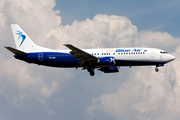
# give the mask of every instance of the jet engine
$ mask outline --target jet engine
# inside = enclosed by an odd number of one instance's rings
[[[99,58],[99,61],[98,62],[100,66],[111,66],[115,65],[115,58],[113,57],[102,57],[104,58]]]

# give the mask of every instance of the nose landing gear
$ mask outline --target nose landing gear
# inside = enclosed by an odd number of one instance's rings
[[[157,72],[160,70],[156,67],[155,70]]]
[[[160,67],[164,66],[164,63],[160,63],[162,64],[157,64],[155,70],[157,73],[159,71],[158,67]]]

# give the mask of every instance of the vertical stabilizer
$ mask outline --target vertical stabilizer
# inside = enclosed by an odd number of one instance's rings
[[[11,24],[11,27],[12,31],[16,46],[17,49],[23,51],[37,51],[40,47],[35,44],[29,37],[22,29],[18,24]]]

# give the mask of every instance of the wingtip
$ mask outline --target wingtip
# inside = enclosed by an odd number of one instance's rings
[[[72,44],[63,44],[64,46],[68,46]]]

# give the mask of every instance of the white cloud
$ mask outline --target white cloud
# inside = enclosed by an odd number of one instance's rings
[[[47,41],[52,42],[45,37],[48,34],[49,30],[60,25],[61,21],[61,17],[59,15],[60,11],[54,11],[53,8],[55,5],[55,0],[46,0],[42,1],[28,0],[20,1],[22,0],[2,0],[0,4],[0,18],[1,16],[0,29],[1,40],[0,42],[3,46],[6,45],[15,46],[10,28],[10,24],[15,23],[19,24],[36,43],[41,43],[41,45],[48,45]],[[53,93],[60,90],[60,83],[53,79],[51,81],[45,80],[44,76],[39,72],[43,72],[41,70],[36,73],[37,71],[26,63],[22,62],[23,61],[18,61],[11,57],[11,59],[7,59],[7,54],[12,55],[11,53],[7,52],[0,55],[1,68],[0,79],[1,86],[13,86],[8,89],[4,87],[1,87],[1,95],[5,98],[12,102],[16,108],[21,108],[26,107],[27,104],[33,104],[33,100],[40,102],[45,101],[51,97]],[[14,95],[10,96],[6,94],[10,90],[14,90]],[[51,114],[53,114],[52,110],[47,110]],[[51,47],[51,43],[49,46]]]
[[[180,81],[179,80],[179,63],[180,65],[179,52],[180,46],[177,46],[177,40],[180,38],[174,38],[167,33],[153,32],[146,32],[142,31],[144,32],[140,32],[140,36],[139,41],[140,47],[143,43],[146,46],[155,46],[159,47],[163,46],[165,48],[174,50],[175,48],[172,48],[172,45],[176,47],[176,51],[172,53],[177,59],[171,63],[169,63],[160,69],[160,73],[156,73],[153,69],[156,68],[152,66],[153,70],[148,67],[140,67],[129,73],[127,73],[131,75],[127,79],[127,81],[120,85],[118,90],[114,93],[104,94],[93,100],[92,104],[87,109],[90,114],[92,114],[95,112],[101,112],[105,114],[108,114],[112,116],[117,119],[175,119],[179,119],[179,112],[180,114],[179,105],[179,96],[180,98],[179,85]],[[176,44],[169,42],[169,45],[166,44],[167,39],[171,40],[172,42],[176,42]],[[162,44],[156,44],[160,42]]]
[[[52,29],[48,35],[49,38],[53,39],[53,38],[57,40],[59,44],[55,44],[57,49],[59,45],[61,45],[65,43],[70,43],[76,46],[84,48],[104,47],[117,47],[121,46],[122,47],[135,46],[136,39],[138,31],[136,26],[132,25],[131,21],[125,17],[118,16],[114,15],[110,16],[106,15],[102,15],[98,14],[92,20],[88,19],[84,21],[80,22],[79,21],[75,21],[70,25],[58,27],[56,29]]]
[[[166,50],[170,52],[175,51],[175,47],[176,48],[179,43],[180,45],[180,38],[175,38],[169,34],[165,32],[163,33],[159,32],[145,31],[140,31],[138,35],[139,44],[142,46],[145,46],[158,48]]]
[[[94,20],[86,19],[86,21],[80,22],[75,21],[71,26],[67,27],[67,29],[66,30],[69,37],[69,39],[67,42],[76,41],[76,43],[74,42],[74,44],[81,45],[84,47],[98,47],[96,46],[105,47],[115,47],[122,46],[126,47],[129,46],[133,46],[135,45],[134,40],[135,42],[137,34],[137,30],[136,26],[132,25],[131,21],[124,17],[112,15],[113,16],[101,15],[97,15],[92,19]],[[74,33],[75,29],[78,32]],[[88,41],[88,46],[87,44]]]

